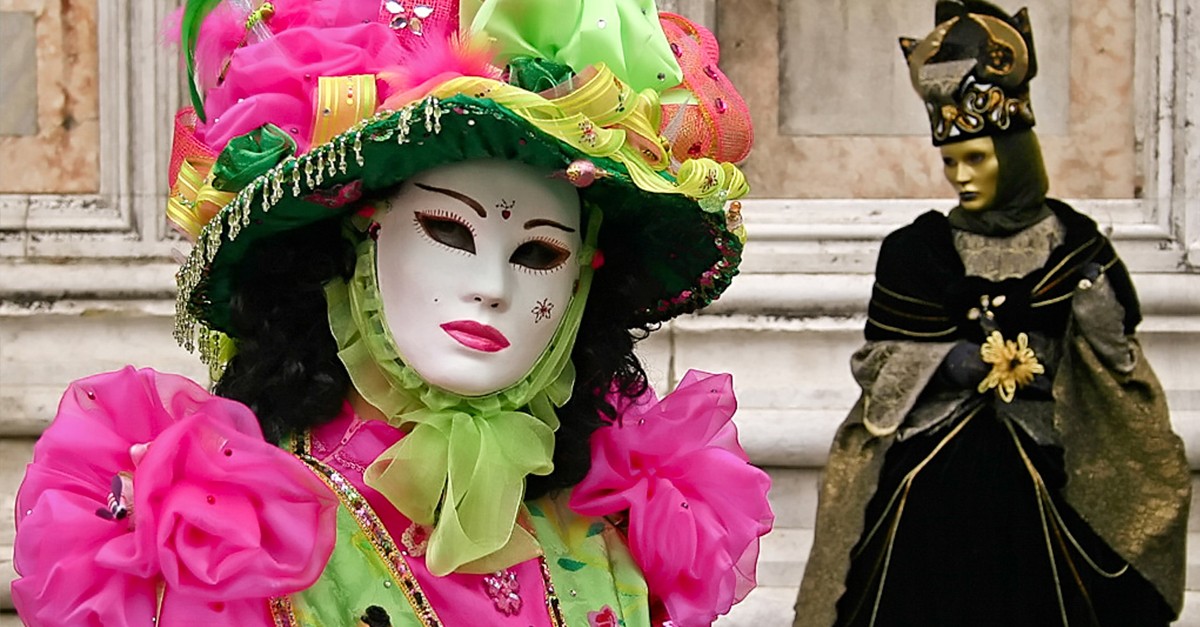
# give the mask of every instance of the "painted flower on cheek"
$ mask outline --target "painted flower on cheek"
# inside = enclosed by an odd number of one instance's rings
[[[535,317],[534,322],[538,323],[545,319],[547,320],[552,318],[554,305],[549,299],[540,299],[531,310],[531,312]]]

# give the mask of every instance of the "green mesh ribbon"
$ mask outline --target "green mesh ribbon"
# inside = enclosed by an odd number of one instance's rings
[[[502,61],[520,57],[542,58],[569,66],[577,72],[602,61],[637,91],[649,88],[660,92],[678,85],[682,80],[682,72],[671,50],[658,18],[658,13],[654,0],[463,0],[460,4],[460,21],[463,29],[473,33],[484,32],[493,40]]]
[[[508,62],[509,83],[531,92],[542,92],[550,89],[569,79],[572,74],[572,69],[568,66],[543,59],[528,57],[515,57]]]
[[[432,386],[402,360],[386,322],[376,274],[376,245],[369,237],[359,243],[355,275],[347,282],[333,281],[326,288],[331,328],[339,346],[339,355],[360,395],[385,415],[391,425],[410,431],[403,439],[382,453],[364,472],[365,483],[385,496],[398,510],[413,521],[433,528],[425,558],[430,572],[441,577],[451,572],[485,573],[499,570],[538,555],[537,543],[531,535],[516,524],[527,474],[547,475],[553,470],[554,431],[560,426],[555,410],[569,400],[575,375],[570,358],[594,274],[591,264],[600,225],[600,211],[589,207],[589,225],[581,254],[578,286],[548,346],[527,375],[513,385],[487,396],[466,397]]]

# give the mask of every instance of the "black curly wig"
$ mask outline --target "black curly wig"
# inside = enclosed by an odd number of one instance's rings
[[[349,376],[337,355],[337,345],[329,328],[323,285],[330,280],[352,276],[355,260],[353,244],[342,235],[340,227],[327,221],[272,237],[256,244],[233,288],[230,325],[239,349],[215,387],[216,394],[242,402],[254,410],[268,439],[276,441],[333,419],[338,414],[351,386]],[[639,270],[635,252],[622,249],[622,239],[612,235],[619,229],[602,229],[599,244],[606,263],[596,272],[572,355],[577,375],[571,400],[558,411],[561,425],[557,433],[551,475],[527,477],[526,499],[579,483],[590,469],[589,437],[600,425],[617,420],[615,408],[604,399],[609,389],[630,397],[642,394],[648,386],[643,366],[633,351],[635,343],[652,331],[652,326],[632,322],[629,303],[647,288],[636,277]]]

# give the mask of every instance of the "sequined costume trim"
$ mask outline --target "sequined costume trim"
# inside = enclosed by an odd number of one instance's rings
[[[426,627],[439,627],[443,625],[407,564],[407,552],[397,545],[366,500],[348,479],[311,455],[312,443],[310,432],[303,437],[294,439],[291,451],[312,470],[338,497],[342,504],[354,517],[362,531],[386,566],[393,580],[409,602],[421,624]],[[295,622],[294,613],[290,619]]]
[[[312,455],[313,440],[309,432],[304,437],[294,439],[288,447],[294,455],[308,466],[338,497],[342,505],[352,516],[390,574],[393,581],[408,601],[421,625],[425,627],[441,627],[445,625],[435,611],[408,564],[409,552],[396,543],[366,499],[347,478]],[[545,558],[539,557],[539,568],[544,584],[544,603],[552,627],[567,627]],[[295,627],[300,624],[290,597],[277,597],[270,600],[271,613],[276,627]]]

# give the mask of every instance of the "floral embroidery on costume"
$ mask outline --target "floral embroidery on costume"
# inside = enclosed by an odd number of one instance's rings
[[[413,522],[409,527],[404,530],[401,537],[401,542],[405,547],[410,555],[417,557],[423,556],[426,550],[430,533],[429,528]]]
[[[618,618],[613,609],[609,606],[605,606],[599,611],[588,613],[589,627],[618,627],[623,623]]]

